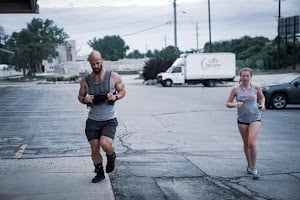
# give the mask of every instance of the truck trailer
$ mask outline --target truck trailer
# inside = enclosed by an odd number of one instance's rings
[[[204,53],[186,54],[182,54],[166,71],[158,74],[157,77],[157,82],[166,87],[170,87],[176,84],[198,84],[202,83],[205,87],[215,87],[216,83],[220,83],[228,81],[234,81],[236,73],[236,58],[234,53],[229,53],[225,52],[223,53]]]

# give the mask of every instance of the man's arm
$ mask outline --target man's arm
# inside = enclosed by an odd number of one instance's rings
[[[86,84],[87,84],[85,79],[83,78],[80,83],[80,86],[78,98],[79,102],[83,104],[86,104],[85,98],[86,96]]]
[[[117,91],[117,95],[118,97],[116,98],[120,99],[123,98],[126,94],[125,84],[123,82],[120,75],[116,74],[116,80],[115,87]]]
[[[114,95],[113,96],[110,92],[107,97],[108,97],[108,100],[115,101],[121,99],[125,96],[126,92],[125,86],[122,80],[120,75],[114,72],[112,74],[112,78],[113,84],[117,92],[118,93]]]

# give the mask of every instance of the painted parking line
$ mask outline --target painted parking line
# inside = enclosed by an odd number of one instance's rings
[[[27,144],[22,144],[24,145],[21,145],[19,149],[16,153],[14,157],[16,159],[20,159],[25,151],[25,150],[27,146]]]

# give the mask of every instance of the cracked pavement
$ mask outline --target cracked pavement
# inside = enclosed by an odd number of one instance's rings
[[[221,86],[214,88],[207,88],[199,86],[180,86],[169,88],[165,88],[157,86],[147,86],[131,83],[127,88],[127,97],[118,103],[119,121],[118,134],[115,141],[117,154],[116,170],[110,175],[111,181],[116,199],[200,199],[295,199],[299,199],[300,193],[300,106],[290,106],[281,111],[275,110],[268,110],[263,113],[263,124],[257,140],[258,152],[257,165],[261,179],[255,181],[246,172],[246,162],[243,151],[242,141],[236,126],[236,109],[226,109],[225,104],[231,86]],[[257,82],[262,83],[271,82],[284,76],[277,75],[255,76]]]

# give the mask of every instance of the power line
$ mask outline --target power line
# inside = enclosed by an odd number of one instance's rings
[[[155,29],[172,23],[168,22],[167,22],[165,23],[160,25],[145,29],[131,33],[125,34],[121,36],[123,37],[133,35],[143,32]]]

